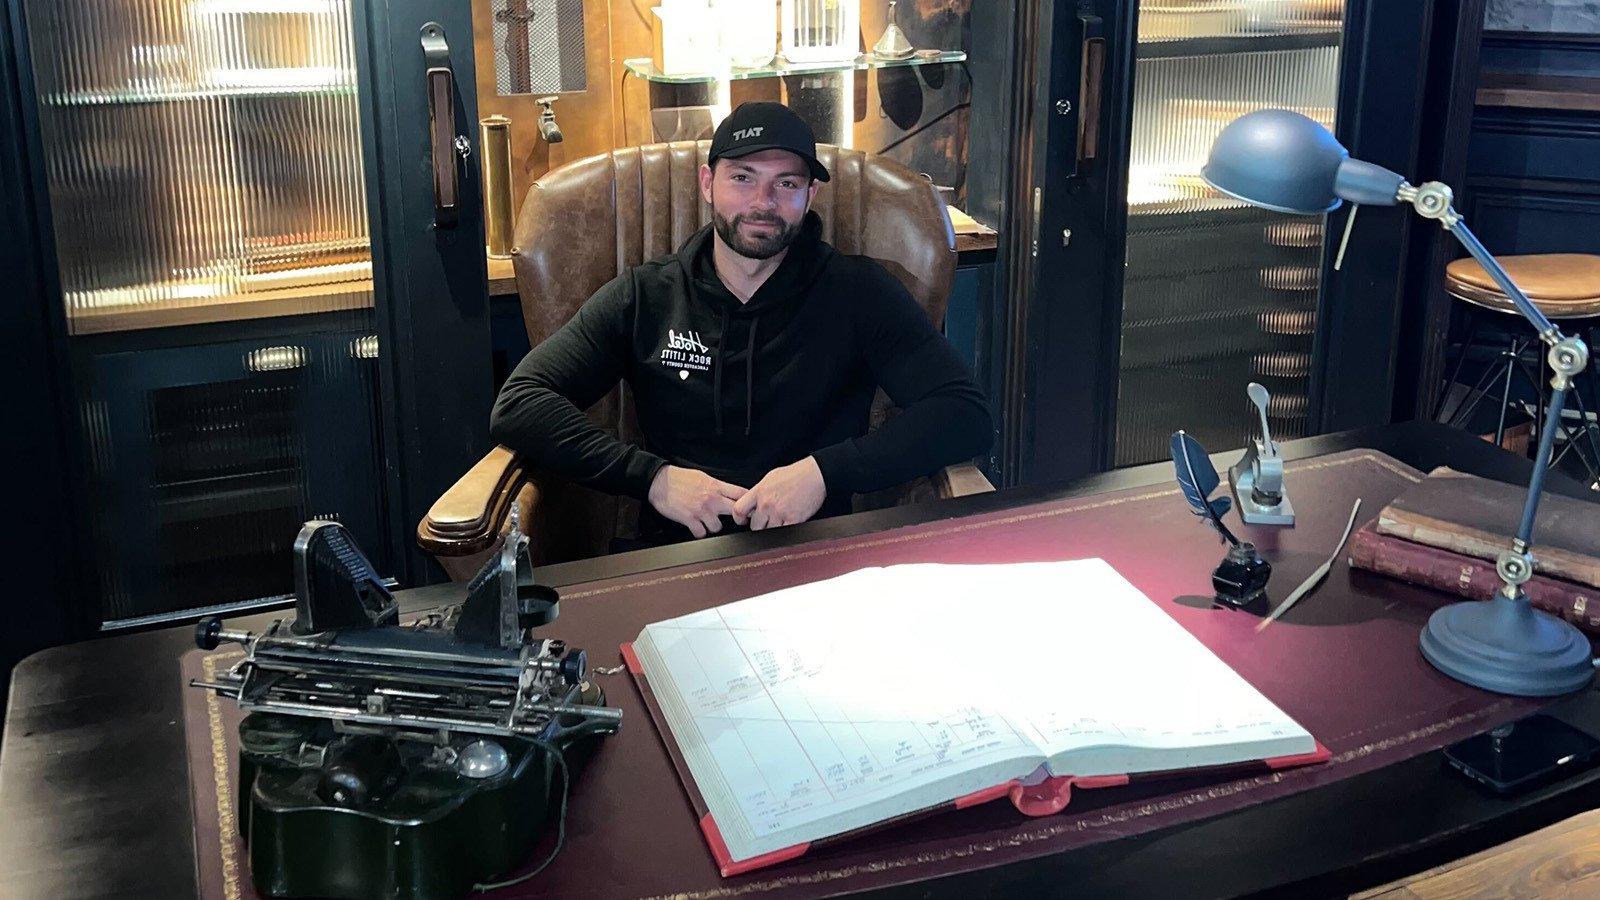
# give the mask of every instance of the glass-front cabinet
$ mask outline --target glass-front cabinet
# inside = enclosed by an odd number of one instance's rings
[[[1324,220],[1254,209],[1207,186],[1199,176],[1213,140],[1225,125],[1243,114],[1266,107],[1293,108],[1333,130],[1339,83],[1343,3],[1326,0],[1255,0],[1219,2],[1140,1],[1138,11],[1127,185],[1127,233],[1116,410],[1114,465],[1140,464],[1166,456],[1171,433],[1183,427],[1213,449],[1242,446],[1254,431],[1243,387],[1254,380],[1272,392],[1269,418],[1275,440],[1308,434],[1309,391],[1324,238]]]
[[[1432,6],[1363,0],[1043,0],[1036,9],[1037,50],[1018,85],[1021,164],[1012,220],[1030,236],[1012,255],[1014,293],[1005,326],[1012,359],[1004,402],[1014,482],[1048,481],[1165,459],[1173,432],[1185,429],[1214,453],[1243,447],[1260,427],[1246,388],[1257,381],[1270,390],[1269,423],[1278,440],[1389,421],[1402,285],[1409,251],[1404,221],[1380,211],[1363,215],[1342,270],[1332,265],[1348,213],[1296,217],[1252,208],[1209,187],[1200,176],[1213,140],[1229,122],[1263,107],[1295,110],[1331,129],[1354,155],[1406,173],[1416,170],[1429,75],[1416,50],[1430,42],[1438,13]]]
[[[90,575],[101,627],[150,622],[198,608],[248,605],[292,591],[289,547],[300,522],[316,517],[340,520],[382,559],[381,483],[369,473],[381,470],[371,247],[358,111],[353,0],[132,0],[115,3],[29,1],[25,4],[61,304],[74,362],[75,397],[87,452],[84,504],[90,509]]]
[[[417,569],[398,536],[419,514],[398,502],[426,505],[483,450],[489,382],[468,390],[423,355],[469,359],[485,317],[478,191],[458,142],[430,161],[421,31],[428,22],[457,43],[427,65],[472,72],[470,15],[462,6],[433,0],[116,0],[112,2],[12,1],[24,37],[18,58],[33,198],[48,249],[43,262],[73,408],[75,512],[84,632],[283,602],[294,586],[291,547],[301,522],[315,518],[341,521],[386,576]],[[462,225],[436,229],[432,178],[455,168]],[[444,112],[449,133],[476,136],[470,77]],[[436,411],[424,420],[407,403]]]

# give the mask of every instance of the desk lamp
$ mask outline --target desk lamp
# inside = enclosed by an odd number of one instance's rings
[[[1534,572],[1530,543],[1553,441],[1569,389],[1587,363],[1588,349],[1581,339],[1563,335],[1511,280],[1453,209],[1451,188],[1436,181],[1413,187],[1402,176],[1374,164],[1353,159],[1329,132],[1310,118],[1288,110],[1263,109],[1235,119],[1217,136],[1201,175],[1217,190],[1257,207],[1290,214],[1317,215],[1333,211],[1346,199],[1354,204],[1389,205],[1409,203],[1420,216],[1438,221],[1480,263],[1535,329],[1548,350],[1547,360],[1553,371],[1551,394],[1517,535],[1495,564],[1503,585],[1492,600],[1458,602],[1433,613],[1420,637],[1422,654],[1434,667],[1457,680],[1492,691],[1521,696],[1553,696],[1583,688],[1593,675],[1589,641],[1571,624],[1533,608],[1522,586]]]

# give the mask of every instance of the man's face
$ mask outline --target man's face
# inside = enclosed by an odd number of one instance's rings
[[[720,159],[714,167],[702,166],[700,176],[703,197],[711,206],[713,223],[717,233],[734,252],[751,259],[768,259],[786,249],[794,240],[820,184],[812,180],[808,166],[797,154],[784,150],[772,149],[733,159]]]

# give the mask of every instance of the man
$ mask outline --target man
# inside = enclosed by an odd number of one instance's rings
[[[524,357],[501,390],[492,416],[491,436],[539,467],[599,490],[641,499],[640,539],[649,545],[702,536],[731,527],[762,529],[850,511],[852,494],[882,489],[977,455],[989,447],[991,427],[987,405],[959,358],[896,278],[868,258],[841,254],[820,239],[821,221],[809,208],[828,172],[817,160],[813,132],[795,113],[777,102],[741,104],[717,129],[698,182],[713,222],[691,237],[676,253],[633,268],[598,290],[568,323]],[[616,441],[582,414],[621,379],[632,387],[643,447]],[[903,412],[867,435],[870,404],[879,385]]]

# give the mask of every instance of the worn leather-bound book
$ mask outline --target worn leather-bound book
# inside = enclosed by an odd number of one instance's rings
[[[1503,586],[1493,562],[1379,533],[1374,522],[1370,522],[1353,532],[1348,547],[1350,566],[1468,599],[1488,600]],[[1587,633],[1600,634],[1600,589],[1536,574],[1523,586],[1533,606],[1571,622]],[[1439,597],[1441,604],[1449,598]]]
[[[1525,486],[1505,484],[1441,467],[1432,471],[1424,480],[1403,492],[1378,514],[1377,527],[1379,533],[1493,562],[1509,545],[1518,528],[1526,494]],[[1593,587],[1600,587],[1600,505],[1546,492],[1541,499],[1532,542],[1536,573]]]

